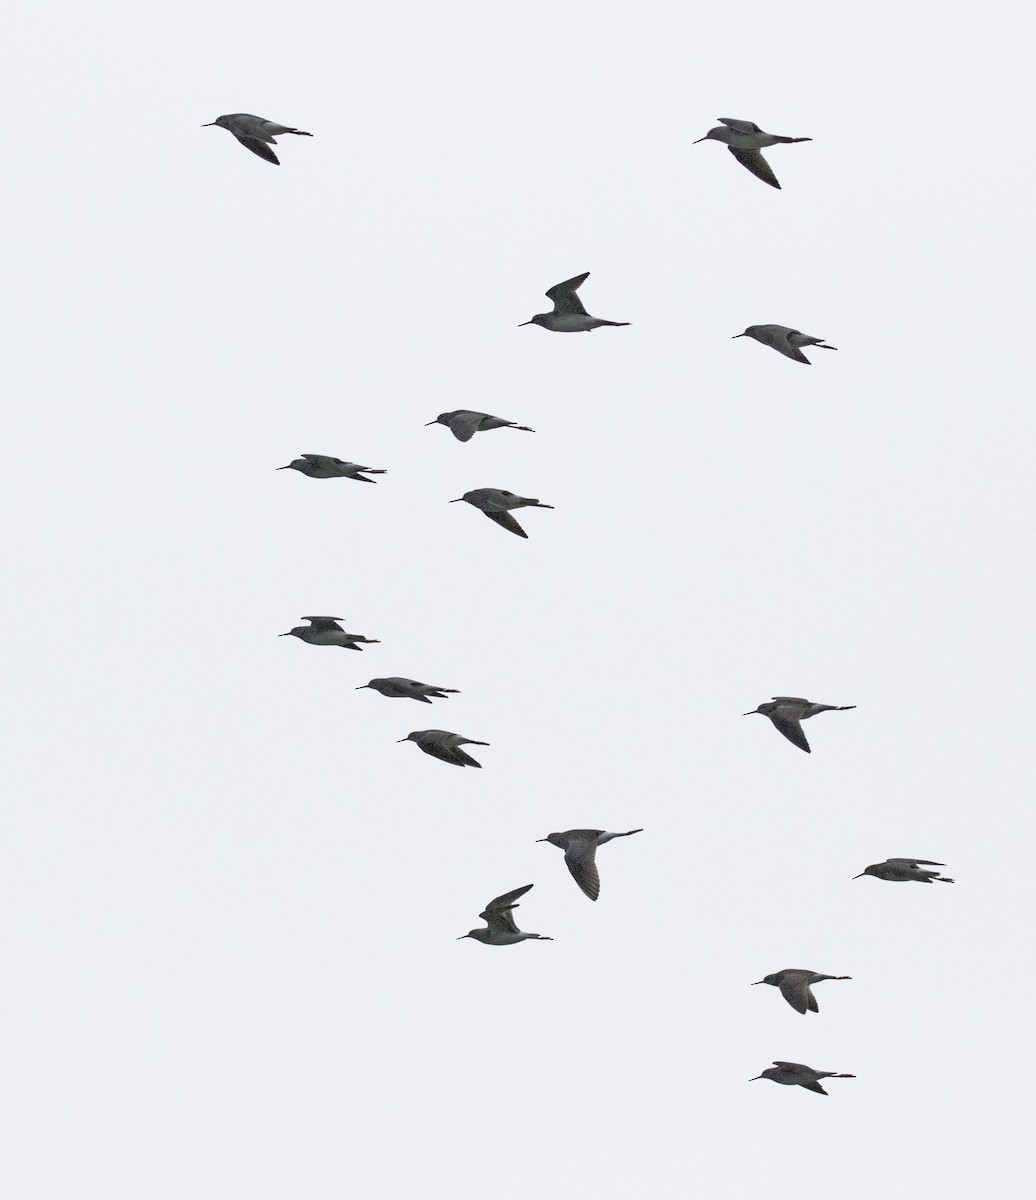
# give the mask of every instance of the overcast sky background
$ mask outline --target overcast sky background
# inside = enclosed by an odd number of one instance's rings
[[[708,11],[681,3],[212,4],[126,5],[24,7],[7,27],[5,351],[9,778],[0,846],[3,1193],[17,1200],[597,1197],[869,1195],[892,1178],[897,1194],[1019,1194],[1031,1136],[1032,584],[1031,155],[1018,149],[1032,95],[1028,9],[750,4]],[[766,152],[784,190],[769,189],[703,136],[722,114],[813,141]],[[587,310],[631,326],[568,337],[524,327],[550,285],[588,269]],[[587,902],[543,836],[576,826],[645,830],[600,851],[601,900]],[[490,897],[532,881],[518,924],[557,939],[501,949],[458,940]],[[810,720],[811,757],[744,712],[778,692],[859,708]],[[281,139],[274,168],[204,122],[243,110],[313,132]],[[854,978],[817,987],[820,1015],[800,1016],[754,979],[791,965]],[[490,485],[556,505],[522,514],[523,542],[452,498]],[[276,638],[307,613],[332,613],[379,643],[358,654]],[[431,726],[483,740],[481,771],[453,769],[395,740]],[[918,888],[850,877],[892,854],[939,859],[958,883]],[[389,470],[376,487],[274,471],[303,451],[332,454]],[[808,370],[734,333],[773,321],[829,339]],[[821,1096],[750,1079],[778,1057],[854,1074]],[[466,446],[424,421],[465,406],[535,427],[481,434]],[[394,673],[462,689],[430,707],[352,689]]]

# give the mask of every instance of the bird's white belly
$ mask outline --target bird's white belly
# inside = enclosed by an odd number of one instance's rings
[[[553,331],[564,332],[570,332],[589,331],[598,327],[600,323],[597,319],[585,314],[561,314],[553,317],[551,327]]]

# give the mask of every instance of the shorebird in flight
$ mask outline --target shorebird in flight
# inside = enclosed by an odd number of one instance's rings
[[[588,315],[576,292],[588,277],[589,271],[580,275],[553,286],[544,294],[555,304],[552,312],[538,314],[518,327],[534,324],[555,332],[572,332],[589,331],[602,326],[628,326],[630,322],[616,322]]]
[[[795,361],[808,365],[812,365],[802,352],[802,347],[814,347],[836,350],[838,349],[825,343],[825,339],[804,334],[792,328],[774,324],[748,326],[743,333],[733,336],[731,340],[742,337],[750,337],[764,345],[772,348]]]
[[[349,478],[374,483],[378,481],[364,477],[364,472],[370,474],[381,474],[388,473],[383,469],[377,469],[342,460],[336,457],[316,454],[304,454],[288,464],[275,470],[293,469],[311,478],[320,479],[339,477]]]
[[[807,1011],[818,1012],[818,1005],[811,989],[812,985],[825,980],[846,980],[852,978],[847,976],[832,976],[803,969],[785,969],[766,976],[755,984],[767,984],[778,987],[782,995],[789,1005],[799,1013],[804,1015]]]
[[[356,690],[370,688],[389,698],[409,698],[422,702],[431,703],[431,698],[447,698],[446,693],[458,693],[459,689],[441,687],[436,685],[429,685],[402,677],[384,677],[372,679],[368,684],[359,686]]]
[[[776,729],[795,745],[807,753],[811,753],[810,747],[801,727],[801,721],[825,711],[845,711],[856,708],[856,705],[844,706],[836,706],[814,703],[803,698],[776,696],[769,702],[765,702],[744,715],[760,714],[769,717]]]
[[[733,118],[719,118],[720,124],[692,144],[712,140],[726,144],[732,155],[757,178],[780,191],[780,184],[760,150],[778,144],[811,141],[808,137],[790,137],[768,134],[752,122]]]
[[[596,848],[615,838],[630,836],[643,830],[639,829],[623,832],[610,832],[592,829],[574,829],[562,832],[556,832],[536,841],[547,842],[563,850],[565,854],[565,862],[571,874],[582,891],[594,902],[599,898],[600,880],[595,860]]]
[[[325,616],[304,616],[300,619],[311,622],[309,626],[298,626],[279,636],[293,636],[311,645],[324,646],[336,646],[361,651],[361,646],[355,643],[378,644],[379,639],[371,639],[362,635],[347,633],[339,623],[345,618]]]
[[[428,425],[441,424],[449,428],[456,438],[464,443],[472,439],[475,433],[505,427],[525,431],[534,432],[531,428],[485,413],[469,410],[456,410],[442,413],[433,421],[426,423]]]
[[[481,764],[459,747],[469,744],[487,746],[489,743],[467,738],[461,735],[444,730],[430,729],[412,732],[398,742],[414,741],[423,752],[452,765],[481,768]]]
[[[510,512],[510,510],[523,507],[553,508],[554,506],[542,503],[537,499],[522,497],[506,490],[493,488],[481,488],[467,492],[461,497],[449,502],[466,502],[483,512],[487,517],[505,529],[523,538],[528,538],[527,534]]]
[[[805,1065],[797,1063],[775,1060],[774,1066],[767,1069],[759,1076],[752,1079],[768,1079],[784,1085],[797,1085],[823,1095],[828,1095],[818,1080],[829,1078],[856,1078],[851,1074],[819,1071]]]
[[[886,881],[898,882],[907,881],[916,881],[929,884],[934,881],[956,882],[952,879],[941,875],[938,871],[922,869],[928,867],[941,867],[946,864],[915,858],[898,858],[888,858],[885,862],[868,865],[862,873],[852,878],[860,878],[866,875],[870,875]]]
[[[489,902],[479,916],[487,922],[487,926],[475,929],[457,939],[471,938],[487,945],[510,945],[525,940],[553,940],[553,938],[536,933],[523,932],[518,929],[512,915],[513,909],[517,907],[517,899],[526,894],[534,885],[529,884],[497,897]]]
[[[239,142],[255,154],[269,162],[279,166],[279,159],[269,144],[275,144],[275,137],[284,134],[312,137],[311,133],[287,126],[246,113],[220,115],[214,122],[208,123],[202,127],[219,126],[231,132]]]

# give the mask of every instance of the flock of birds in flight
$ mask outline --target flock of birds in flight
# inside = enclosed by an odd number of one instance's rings
[[[812,140],[766,133],[750,121],[719,117],[720,123],[695,143],[712,140],[726,145],[733,157],[756,177],[777,190],[781,186],[761,151],[771,146]],[[604,843],[644,831],[613,832],[594,829],[575,829],[551,834],[541,840],[564,850],[566,867],[583,893],[595,902],[601,889],[595,851]],[[551,332],[589,332],[598,328],[627,326],[629,322],[606,320],[589,315],[577,294],[589,271],[550,287],[545,294],[554,306],[551,312],[537,314],[521,325],[537,325]],[[520,899],[534,887],[530,883],[491,899],[479,915],[487,924],[462,935],[487,945],[506,946],[529,940],[553,940],[550,936],[519,930],[513,915]],[[811,753],[801,722],[825,711],[847,711],[857,706],[820,704],[799,697],[777,696],[742,715],[765,715],[778,731],[802,752]],[[208,125],[224,128],[252,153],[277,166],[280,161],[272,148],[278,135],[314,136],[310,133],[247,113],[224,114]],[[450,502],[466,502],[506,530],[522,538],[529,537],[511,512],[522,507],[553,508],[549,505],[499,488],[478,488]],[[481,768],[481,764],[461,747],[468,745],[485,746],[489,743],[438,728],[413,731],[399,742],[413,741],[422,752],[454,766]],[[749,337],[799,363],[810,365],[803,348],[837,349],[824,340],[780,324],[752,325],[733,337]],[[819,1012],[812,986],[821,981],[850,979],[802,969],[783,969],[755,982],[777,987],[788,1004],[798,1013]],[[345,631],[340,617],[307,616],[308,625],[294,627],[285,633],[311,645],[340,647],[358,651],[379,640]],[[375,484],[369,476],[387,472],[323,454],[304,454],[277,470],[293,469],[313,479],[344,478]],[[955,882],[933,869],[945,865],[921,858],[895,857],[867,866],[855,879],[868,875],[890,882]],[[442,413],[427,425],[444,424],[460,442],[469,442],[476,433],[505,428],[534,432],[527,426],[486,413],[463,409]],[[356,690],[371,689],[388,698],[406,698],[427,704],[459,691],[402,677],[374,678]],[[757,1077],[827,1095],[820,1081],[827,1078],[855,1078],[850,1074],[816,1070],[803,1064],[777,1060]]]

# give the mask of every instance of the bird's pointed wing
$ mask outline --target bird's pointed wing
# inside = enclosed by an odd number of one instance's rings
[[[801,1014],[805,1014],[809,1008],[816,1012],[815,1002],[807,985],[800,979],[785,979],[780,985],[781,994],[791,1007]],[[813,999],[812,1005],[808,1002]]]
[[[793,1062],[774,1060],[773,1065],[783,1069],[798,1073],[804,1071],[808,1072],[811,1069],[802,1064]]]
[[[475,767],[481,769],[481,764],[460,747],[455,747],[450,750],[450,754],[453,756],[449,761],[457,762],[461,765]]]
[[[907,865],[914,867],[919,865],[928,866],[942,866],[946,864],[942,863],[937,863],[930,860],[915,859],[909,858],[889,858],[886,862]]]
[[[471,412],[465,412],[454,417],[449,423],[449,428],[456,438],[463,442],[469,441],[477,431],[482,415]]]
[[[588,277],[589,271],[571,279],[555,285],[544,294],[554,303],[554,314],[572,314],[587,315],[584,306],[576,294],[576,291]]]
[[[727,146],[730,152],[736,160],[758,178],[769,185],[780,190],[780,185],[772,170],[760,151],[756,149]]]
[[[418,743],[421,749],[430,755],[448,764],[461,766],[470,765],[481,766],[468,755],[456,748],[447,747],[437,740],[426,739]]]
[[[811,366],[800,347],[794,345],[790,340],[790,335],[799,331],[789,330],[782,333],[777,333],[770,345],[781,353],[794,360]]]
[[[506,908],[513,907],[517,901],[530,890],[535,885],[529,884],[520,887],[497,897],[490,901],[486,906],[487,910],[498,908]]]
[[[324,631],[332,631],[345,632],[339,623],[343,618],[332,617],[328,616],[303,616],[301,619],[311,622],[313,630]]]
[[[812,702],[804,698],[788,696],[775,696],[771,699],[779,703],[796,703],[801,704],[807,707],[811,706]]]
[[[483,510],[487,517],[505,529],[523,538],[528,538],[527,534],[519,524],[517,520],[507,511],[489,511]]]
[[[499,896],[489,902],[480,917],[486,921],[491,930],[517,933],[518,929],[511,914],[511,910],[517,906],[517,900],[531,889],[533,885],[529,884]]]
[[[570,841],[565,853],[565,862],[571,874],[584,894],[594,901],[598,899],[600,888],[599,874],[595,862],[596,841],[577,839]]]
[[[770,714],[771,720],[778,731],[796,746],[807,753],[811,753],[810,747],[801,727],[799,720],[782,713],[778,710]]]
[[[799,1085],[806,1089],[826,1096],[828,1094],[818,1081],[814,1080],[810,1081],[802,1080]]]
[[[805,991],[810,1011],[817,1013],[820,1011],[814,994],[808,984],[805,987]]]
[[[304,459],[322,467],[333,467],[343,463],[343,461],[333,456],[329,456],[320,454],[313,454],[305,453],[300,456]]]
[[[729,118],[718,118],[720,123],[740,133],[758,133],[762,132],[760,128],[755,123],[745,120]]]
[[[258,156],[276,165],[280,165],[279,160],[273,149],[264,141],[257,137],[235,134],[235,136],[239,142]]]

